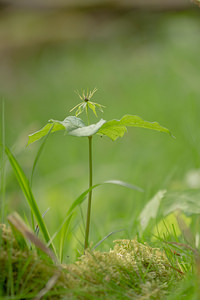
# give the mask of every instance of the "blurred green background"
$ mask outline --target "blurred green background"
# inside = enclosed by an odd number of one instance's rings
[[[176,139],[160,133],[131,127],[123,138],[113,142],[105,138],[95,137],[93,153],[94,163],[94,183],[112,179],[118,179],[138,185],[144,189],[144,193],[127,190],[121,187],[105,185],[93,192],[91,240],[95,244],[109,232],[122,229],[114,238],[133,237],[138,230],[136,219],[146,202],[160,189],[179,190],[190,187],[186,179],[187,173],[191,170],[200,168],[200,61],[199,57],[200,41],[200,9],[189,1],[131,1],[117,2],[101,1],[91,2],[87,1],[82,4],[78,2],[58,1],[56,5],[47,0],[42,3],[30,1],[28,6],[24,1],[11,2],[0,2],[0,96],[5,99],[6,144],[12,149],[29,179],[33,162],[39,146],[39,142],[26,148],[28,134],[40,129],[50,118],[62,120],[71,113],[68,111],[80,101],[74,90],[99,88],[93,100],[106,106],[104,114],[99,113],[97,117],[107,120],[121,117],[125,114],[136,114],[149,121],[157,121],[172,131]],[[88,187],[88,151],[87,139],[64,136],[62,132],[51,136],[48,140],[39,162],[33,182],[33,191],[41,211],[51,208],[44,218],[52,235],[56,231],[71,203]],[[29,210],[11,169],[7,162],[6,175],[6,202],[8,212],[16,210],[23,216],[24,212],[29,218]],[[83,242],[83,222],[81,212],[77,210],[66,245],[66,258],[72,249],[80,249]],[[109,249],[113,238],[101,245],[102,249]],[[85,216],[86,202],[81,208]]]

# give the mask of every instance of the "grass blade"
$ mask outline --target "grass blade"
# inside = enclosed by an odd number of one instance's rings
[[[34,229],[35,234],[38,236],[39,234],[39,227],[37,223]],[[51,208],[47,208],[46,210],[42,215],[43,219],[44,217],[49,210]]]
[[[37,152],[33,165],[31,175],[30,181],[30,185],[32,188],[33,177],[37,164],[43,150],[49,136],[54,126],[54,123],[50,128],[50,129],[48,133],[44,138],[43,141],[40,146]]]
[[[54,273],[54,274],[47,282],[45,286],[38,294],[33,300],[38,300],[42,299],[45,295],[46,294],[49,292],[56,283],[59,277],[59,273]]]
[[[74,214],[71,214],[65,223],[61,230],[60,244],[59,251],[60,262],[61,264],[63,260],[63,256],[64,244],[65,238],[67,234],[71,220],[71,219],[73,215]]]
[[[53,124],[50,128],[50,129],[47,135],[44,137],[43,141],[38,150],[34,161],[31,174],[30,183],[30,187],[32,187],[33,177],[36,167],[40,157],[45,145],[48,138],[52,130],[54,125]],[[34,218],[32,210],[31,213],[31,215],[32,227],[34,231]],[[37,228],[39,229],[39,227]],[[39,232],[39,230],[37,231]]]
[[[111,232],[98,242],[98,243],[91,249],[94,250],[103,242],[109,237],[114,234],[119,232],[124,231],[124,229],[120,229],[122,230],[119,230]]]
[[[135,190],[140,192],[144,192],[144,190],[143,189],[139,187],[123,181],[119,180],[109,180],[107,181],[106,181],[102,184],[112,184],[117,185],[128,188],[129,189]]]
[[[57,265],[57,259],[53,252],[31,231],[23,221],[19,215],[15,212],[8,216],[8,220],[23,236],[31,242],[38,248],[48,255]]]
[[[67,212],[65,217],[58,229],[51,238],[51,239],[48,244],[48,245],[51,244],[54,239],[63,227],[67,225],[66,224],[68,221],[72,216],[73,212],[78,205],[81,205],[84,200],[85,200],[88,193],[95,188],[101,185],[102,184],[96,184],[82,193],[72,204]]]
[[[43,219],[36,202],[31,189],[30,186],[29,182],[25,174],[15,158],[11,152],[8,147],[5,147],[5,151],[8,158],[15,174],[22,191],[24,194],[30,208],[33,214],[36,219],[44,238],[47,243],[49,242],[50,238],[50,236],[47,229]],[[55,249],[52,243],[48,244],[55,254],[56,253]]]
[[[68,215],[79,205],[84,201],[84,199],[89,192],[95,188],[102,185],[107,184],[113,184],[118,185],[131,189],[136,190],[142,192],[144,191],[141,188],[131,184],[118,180],[109,180],[98,184],[93,185],[91,188],[89,188],[80,195],[73,203],[68,211]]]
[[[1,223],[4,223],[5,217],[5,104],[3,99],[2,102],[2,114],[1,131],[1,139],[0,143],[2,144],[2,148],[1,163]]]
[[[58,229],[54,234],[49,242],[49,244],[51,243],[63,227],[64,225],[65,227],[69,219],[72,215],[77,206],[81,205],[86,198],[87,194],[95,188],[105,184],[114,184],[119,185],[124,187],[142,192],[144,191],[141,188],[131,184],[118,180],[109,180],[104,182],[96,184],[84,191],[72,204],[67,212],[65,217],[63,221]]]

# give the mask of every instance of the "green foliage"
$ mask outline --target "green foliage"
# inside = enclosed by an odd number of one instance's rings
[[[69,209],[67,213],[67,216],[71,214],[77,206],[81,204],[84,200],[87,194],[95,188],[105,184],[112,184],[117,185],[128,188],[134,190],[136,190],[142,192],[143,190],[139,187],[136,186],[129,183],[124,182],[119,180],[109,180],[98,184],[96,184],[89,188],[80,195],[73,203]]]
[[[157,217],[158,211],[160,204],[160,203],[164,196],[166,192],[165,190],[160,190],[162,191],[158,191],[158,192],[145,206],[139,216],[140,222],[143,231],[146,228],[150,220],[153,218],[155,219]]]
[[[1,151],[0,164],[0,176],[1,180],[0,185],[0,191],[1,199],[0,203],[1,213],[1,222],[3,223],[5,220],[5,115],[4,108],[5,104],[3,99],[2,101],[2,105],[1,124],[1,129],[0,146]]]
[[[119,137],[123,137],[125,132],[127,131],[127,127],[137,127],[149,129],[170,134],[172,136],[169,130],[156,122],[145,121],[141,118],[137,116],[131,115],[126,115],[121,118],[121,120],[116,120],[106,121],[102,119],[96,123],[90,125],[89,118],[89,109],[97,116],[95,107],[98,107],[102,112],[104,107],[100,104],[91,101],[92,97],[96,91],[96,88],[91,92],[87,92],[86,95],[84,91],[82,96],[78,95],[82,101],[82,102],[74,107],[71,111],[76,109],[76,116],[69,116],[64,119],[64,121],[60,121],[51,119],[47,125],[46,125],[40,130],[30,135],[29,136],[28,145],[40,139],[48,134],[58,131],[63,130],[68,134],[73,136],[80,137],[89,137],[89,182],[88,197],[88,204],[86,224],[85,235],[85,244],[84,248],[87,249],[89,244],[90,217],[91,213],[91,207],[93,178],[92,163],[92,139],[93,135],[98,134],[109,137],[110,139],[114,141]],[[69,218],[71,218],[71,208],[70,208],[64,221],[63,227],[62,241],[69,224]],[[85,111],[89,125],[85,125],[82,119],[76,117],[80,114]],[[81,204],[84,199],[82,195],[73,203],[72,208],[74,209],[77,205]],[[63,245],[63,240],[60,244]],[[62,258],[62,254],[60,255]]]
[[[17,179],[23,193],[34,216],[37,221],[38,224],[45,240],[48,243],[50,239],[50,236],[47,229],[37,204],[30,187],[29,181],[26,176],[21,167],[7,146],[5,149],[6,153]],[[50,244],[50,248],[52,249],[54,253],[56,253],[55,249],[53,245],[54,244]]]
[[[98,123],[87,126],[84,123],[81,119],[74,116],[69,116],[64,119],[64,121],[50,120],[48,121],[51,122],[46,125],[40,130],[30,135],[29,134],[29,138],[28,145],[38,140],[47,135],[53,124],[53,126],[52,133],[58,131],[63,130],[70,135],[80,137],[87,137],[95,134],[101,127],[105,122],[102,118]]]
[[[36,132],[32,135],[29,136],[29,140],[28,144],[32,143],[47,135],[50,130],[52,126],[52,125],[53,124],[49,123],[46,125],[40,130]],[[60,130],[64,130],[65,129],[63,125],[58,122],[54,122],[53,125],[54,125],[52,131],[51,131],[52,133]]]
[[[2,232],[2,242],[0,245],[1,254],[0,259],[0,266],[1,270],[0,277],[0,297],[12,296],[12,299],[31,299],[44,293],[42,299],[103,299],[136,299],[140,300],[145,299],[165,299],[170,290],[176,286],[183,278],[182,266],[176,260],[173,264],[162,249],[158,248],[153,248],[146,244],[139,243],[137,239],[131,240],[116,240],[114,248],[107,252],[103,252],[87,250],[83,256],[79,260],[73,264],[56,266],[51,264],[47,258],[40,256],[35,251],[31,251],[26,248],[22,250],[9,227],[0,225]],[[8,256],[8,251],[13,254]],[[188,258],[188,252],[184,253]]]
[[[110,139],[115,140],[119,137],[123,137],[124,133],[127,131],[127,127],[137,127],[142,128],[149,129],[162,132],[167,133],[171,135],[170,131],[166,128],[158,124],[157,122],[153,122],[145,121],[141,118],[139,116],[131,115],[126,115],[121,118],[121,120],[113,120],[109,121],[102,125],[102,126],[98,132],[100,134],[108,136]]]
[[[66,214],[64,219],[58,229],[52,237],[48,244],[52,242],[61,230],[60,249],[60,258],[62,262],[63,250],[64,238],[69,226],[71,219],[72,216],[76,208],[84,202],[89,192],[98,187],[105,184],[112,184],[124,187],[129,189],[138,191],[143,192],[143,190],[139,187],[136,186],[129,183],[118,180],[110,180],[97,184],[96,184],[92,186],[82,193],[72,204],[68,210]]]
[[[160,125],[156,122],[151,122],[145,121],[141,118],[137,116],[131,115],[126,115],[120,120],[116,120],[106,121],[102,119],[98,122],[94,124],[87,126],[85,124],[81,119],[74,116],[65,117],[64,121],[60,121],[51,119],[48,124],[47,124],[40,130],[30,135],[29,136],[28,145],[40,139],[48,134],[52,126],[51,134],[57,131],[63,130],[70,135],[80,137],[88,137],[97,134],[104,135],[108,137],[113,141],[120,137],[123,137],[124,133],[127,131],[127,127],[137,127],[149,129],[162,132],[167,133],[171,135],[170,131],[166,128]]]
[[[39,149],[37,152],[33,165],[31,175],[30,181],[30,185],[32,186],[33,176],[38,162],[40,157],[45,145],[50,133],[51,133],[52,130],[54,126],[53,124],[49,130],[48,134],[46,135],[44,140]]]
[[[10,227],[0,224],[0,230],[1,234],[0,237],[1,241],[0,246],[0,271],[0,299],[7,299],[7,297],[10,299],[32,299],[39,295],[38,294],[45,286],[50,284],[51,280],[55,274],[59,275],[59,279],[55,281],[56,283],[55,290],[53,287],[53,294],[50,293],[49,299],[55,299],[59,299],[59,295],[62,290],[63,293],[63,286],[66,286],[63,281],[63,272],[61,275],[59,268],[52,264],[49,259],[45,255],[45,259],[41,257],[34,251],[27,248],[29,247],[23,248],[21,246],[21,242],[13,236],[13,232],[11,231]],[[35,239],[35,234],[31,236]],[[47,299],[49,298],[44,297],[43,299]]]
[[[167,192],[164,197],[160,207],[161,211],[164,215],[166,215],[176,210],[179,210],[183,212],[188,215],[196,214],[200,214],[200,201],[199,203],[200,195],[200,189],[191,189],[189,190],[177,191],[171,192]]]
[[[165,190],[160,190],[145,206],[140,214],[139,218],[142,230],[145,230],[149,223],[151,219],[155,219],[159,220],[167,216],[176,211],[180,211],[189,216],[196,214],[200,214],[200,205],[199,201],[200,195],[200,189],[191,189],[189,190],[169,192]]]
[[[115,246],[108,252],[92,251],[88,250],[76,263],[68,266],[68,270],[70,271],[69,284],[74,290],[79,288],[82,295],[83,291],[87,291],[89,295],[98,298],[100,292],[101,290],[102,299],[110,299],[109,296],[113,296],[117,299],[163,299],[169,289],[181,279],[183,278],[182,272],[178,269],[173,268],[164,252],[157,248],[153,248],[146,244],[142,244],[137,241],[137,239],[131,240],[114,240]],[[76,281],[81,277],[81,281]]]
[[[118,38],[119,30],[119,25],[115,36],[97,43],[92,39],[86,43],[82,40],[69,46],[56,47],[56,51],[52,51],[52,47],[45,47],[38,65],[38,55],[41,51],[40,47],[24,55],[20,48],[21,56],[17,56],[17,63],[12,64],[12,74],[18,74],[7,83],[8,76],[4,76],[5,68],[1,68],[1,83],[3,92],[9,100],[6,104],[7,111],[6,132],[6,143],[17,142],[16,154],[23,162],[24,170],[28,171],[30,164],[30,150],[23,151],[23,142],[17,133],[22,132],[23,128],[36,127],[38,120],[48,120],[49,116],[62,116],[63,111],[73,105],[73,96],[70,89],[66,89],[66,85],[72,87],[94,84],[98,82],[105,84],[100,94],[106,93],[110,108],[107,119],[119,118],[126,113],[125,106],[132,113],[136,112],[148,120],[159,119],[161,124],[174,128],[177,139],[176,144],[155,134],[154,138],[143,131],[136,130],[134,137],[134,146],[127,137],[124,143],[119,142],[117,148],[111,143],[105,143],[95,156],[95,166],[98,170],[97,175],[101,179],[105,173],[109,179],[112,173],[124,177],[131,182],[136,180],[138,185],[145,187],[146,193],[132,196],[127,192],[122,190],[120,196],[117,189],[112,195],[112,188],[97,192],[93,209],[98,208],[95,218],[96,226],[92,240],[99,239],[107,232],[113,229],[124,227],[134,236],[137,231],[135,221],[137,213],[152,196],[156,190],[165,188],[183,190],[188,187],[184,179],[186,172],[192,168],[199,168],[199,103],[200,91],[198,81],[200,62],[198,52],[200,47],[199,30],[199,15],[185,10],[184,14],[167,12],[163,15],[156,14],[136,18],[136,23],[142,24],[142,31],[134,32],[134,39],[131,25],[127,30],[125,36],[123,30],[119,31],[123,38]],[[53,143],[50,149],[46,147],[47,154],[41,157],[40,170],[35,177],[34,194],[40,194],[41,204],[44,208],[53,205],[49,219],[52,229],[57,228],[61,211],[56,209],[59,199],[59,207],[67,207],[77,194],[78,182],[78,176],[84,173],[80,181],[80,187],[85,185],[85,163],[81,161],[85,155],[84,149],[81,153],[78,143],[85,142],[73,139],[73,144],[66,136],[68,143],[67,148],[62,146],[66,144],[64,137],[60,144]],[[186,277],[181,287],[177,285],[171,293],[170,299],[199,299],[199,294],[195,295],[195,278],[192,274]],[[7,167],[7,182],[6,205],[10,211],[17,204],[16,200],[20,198],[20,191],[16,190],[13,198],[13,180]],[[80,239],[79,228],[68,237],[65,247],[65,255],[72,255],[71,249],[78,249],[78,242],[74,241],[76,237]],[[110,293],[107,299],[120,299],[131,298],[124,289],[118,294],[112,295],[112,287],[108,286]],[[105,198],[107,215],[101,213],[101,201]],[[106,248],[111,247],[108,239],[101,247]],[[62,181],[67,183],[64,188],[56,183]],[[90,297],[89,292],[85,289],[85,297]],[[192,215],[193,222],[199,217]],[[126,19],[128,25],[133,17]],[[104,140],[98,139],[97,146]],[[26,72],[26,84],[24,84],[24,76]],[[31,280],[29,285],[23,285],[32,288]],[[100,291],[97,298],[103,297]],[[121,201],[124,205],[120,212]],[[187,263],[192,269],[194,264]],[[39,272],[39,284],[42,277]],[[63,169],[63,161],[67,162]],[[164,198],[160,204],[164,206]],[[158,242],[160,248],[164,245]],[[22,144],[18,147],[19,139]],[[172,234],[171,239],[177,238]],[[80,161],[80,168],[76,167]],[[23,263],[20,270],[23,272]],[[121,218],[116,220],[113,216]],[[76,292],[79,296],[78,286]],[[152,219],[154,224],[157,219]],[[21,295],[23,299],[28,297]],[[77,147],[75,152],[73,147]],[[123,236],[127,237],[125,232]]]
[[[16,230],[22,234],[24,238],[25,238],[35,246],[42,251],[51,258],[53,262],[57,264],[58,262],[56,257],[52,251],[37,237],[35,233],[30,230],[21,218],[16,212],[14,212],[8,216],[8,220],[12,227],[15,236],[17,236],[16,234]],[[16,240],[19,241],[19,238]],[[21,244],[21,239],[20,242]]]

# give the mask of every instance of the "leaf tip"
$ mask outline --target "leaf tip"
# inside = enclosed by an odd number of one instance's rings
[[[176,139],[176,137],[170,132],[171,137],[174,139]]]
[[[28,137],[28,141],[26,145],[26,148],[32,143],[30,138],[30,134]]]

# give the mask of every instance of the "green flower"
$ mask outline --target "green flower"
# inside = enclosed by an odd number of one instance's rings
[[[77,94],[82,101],[82,102],[78,104],[73,108],[69,111],[71,112],[76,109],[77,109],[75,114],[76,116],[76,117],[82,113],[85,109],[85,111],[88,116],[88,108],[90,108],[92,110],[96,117],[97,117],[96,108],[98,108],[102,113],[104,108],[106,107],[102,105],[95,102],[92,102],[91,99],[97,90],[95,87],[93,91],[87,91],[86,94],[84,89],[81,96],[77,90],[76,92]]]

